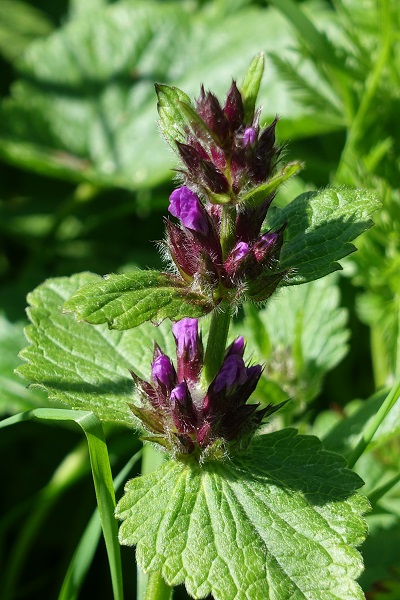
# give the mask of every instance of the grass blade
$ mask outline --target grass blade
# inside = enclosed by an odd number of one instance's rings
[[[83,582],[86,574],[92,562],[101,534],[101,524],[98,510],[96,509],[90,519],[84,531],[80,541],[74,553],[61,588],[58,600],[76,600]],[[116,492],[125,482],[132,468],[141,457],[142,452],[140,449],[127,463],[114,480],[114,488]]]
[[[113,590],[114,600],[123,600],[123,585],[121,561],[117,522],[114,517],[115,497],[110,463],[102,426],[100,421],[92,412],[62,409],[39,408],[12,416],[0,423],[0,428],[34,419],[57,422],[74,421],[82,428],[87,440],[97,502],[109,563]]]

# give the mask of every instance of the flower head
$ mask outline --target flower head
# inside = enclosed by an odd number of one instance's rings
[[[264,194],[265,184],[274,175],[282,149],[276,142],[275,133],[277,118],[265,128],[260,126],[260,109],[246,110],[241,92],[233,80],[223,105],[213,93],[201,87],[200,95],[194,105],[187,108],[186,129],[180,130],[180,139],[175,140],[175,146],[184,166],[179,171],[183,179],[183,185],[172,192],[168,211],[178,222],[167,221],[167,237],[165,246],[179,274],[191,289],[207,296],[215,307],[223,298],[237,305],[244,299],[265,300],[273,293],[288,271],[279,270],[279,256],[283,241],[283,230],[262,232],[262,225],[274,196],[274,191]],[[256,295],[252,297],[252,289],[256,289]]]
[[[228,348],[222,366],[205,392],[200,388],[200,379],[203,357],[203,345],[199,334],[197,319],[185,318],[173,325],[173,334],[176,342],[177,360],[177,371],[170,359],[156,346],[152,366],[152,381],[147,383],[132,373],[141,401],[141,406],[131,405],[132,412],[140,421],[149,434],[146,438],[162,445],[177,455],[193,454],[202,459],[205,450],[209,451],[215,445],[235,445],[249,439],[265,416],[275,411],[278,407],[268,407],[260,410],[259,404],[247,404],[247,400],[253,392],[261,375],[262,369],[260,365],[247,366],[243,360],[244,348],[244,341],[242,337],[237,338]]]

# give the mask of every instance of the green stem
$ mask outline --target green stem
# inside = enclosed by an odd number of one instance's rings
[[[165,459],[165,455],[157,450],[149,444],[145,444],[143,448],[141,474],[145,475],[153,471],[160,466]],[[149,576],[145,573],[137,566],[137,600],[144,600],[148,597],[147,592],[149,584]]]
[[[375,489],[368,497],[369,500],[372,506],[376,505],[378,501],[396,485],[400,482],[400,473],[399,473],[388,481],[387,483]]]
[[[160,572],[154,572],[149,575],[149,579],[146,593],[145,600],[171,600],[173,593],[173,588],[167,585],[164,580]]]
[[[221,222],[221,226],[220,239],[222,251],[223,259],[225,259],[231,250],[234,243],[234,229],[236,213],[235,208],[231,206],[224,206],[222,209]]]
[[[230,304],[226,301],[222,301],[218,308],[214,311],[211,320],[207,345],[204,360],[201,378],[201,385],[205,390],[214,379],[223,361],[232,314],[232,310]]]
[[[400,379],[398,379],[378,411],[370,423],[366,427],[361,438],[357,444],[348,460],[348,464],[350,468],[353,468],[372,440],[378,428],[384,420],[399,398],[400,396]]]
[[[376,389],[380,388],[387,385],[389,372],[388,363],[386,356],[386,350],[380,325],[376,323],[371,326],[370,333],[370,338],[372,365],[373,369],[374,381]]]

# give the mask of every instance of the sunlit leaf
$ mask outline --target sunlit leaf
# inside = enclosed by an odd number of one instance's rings
[[[179,462],[172,460],[151,474],[131,480],[126,486],[125,495],[117,506],[116,516],[123,521],[119,533],[121,544],[137,545],[136,557],[139,564],[146,572],[161,571],[170,586],[185,582],[188,592],[196,598],[205,598],[210,592],[216,600],[259,600],[263,598],[278,600],[295,597],[317,600],[338,598],[342,600],[363,599],[363,593],[355,581],[362,568],[361,557],[354,548],[362,542],[365,534],[365,524],[360,514],[368,509],[368,501],[354,493],[361,482],[357,475],[346,469],[344,460],[337,455],[322,450],[318,438],[296,435],[295,429],[257,437],[246,452],[225,463],[210,462],[201,467],[194,461]]]

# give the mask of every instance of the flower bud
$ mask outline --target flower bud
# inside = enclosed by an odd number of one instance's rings
[[[172,331],[175,339],[177,350],[177,368],[178,380],[185,380],[193,383],[198,381],[202,365],[203,355],[203,348],[201,339],[198,333],[198,319],[185,318],[173,324]]]
[[[248,243],[242,241],[237,243],[229,254],[224,263],[224,268],[228,275],[233,276],[236,274],[244,260],[249,254],[249,247]]]
[[[223,145],[227,137],[229,130],[228,122],[224,112],[216,96],[210,92],[205,93],[203,85],[201,87],[201,93],[196,106],[198,114],[207,126],[218,138],[222,146]]]
[[[225,115],[227,119],[231,130],[234,131],[240,128],[242,124],[244,116],[244,111],[242,98],[235,81],[233,81],[231,87],[228,92],[226,102],[223,110]]]
[[[180,383],[172,390],[170,399],[171,403],[171,412],[173,421],[179,433],[190,433],[194,431],[197,423],[197,417],[191,396],[186,382],[184,381]]]
[[[162,405],[167,405],[170,394],[177,382],[177,378],[175,369],[168,357],[163,354],[156,358],[152,364],[152,376],[157,393]]]

